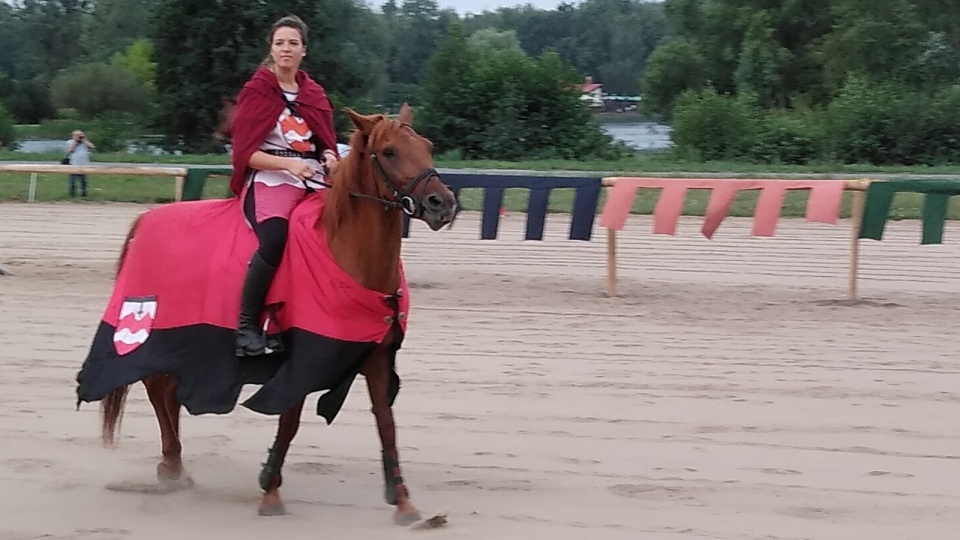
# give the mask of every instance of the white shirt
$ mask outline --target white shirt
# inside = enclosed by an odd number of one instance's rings
[[[259,150],[291,150],[303,153],[316,151],[316,147],[311,139],[313,135],[305,120],[291,115],[289,109],[284,106],[275,125],[260,146]],[[302,189],[307,189],[308,185],[314,189],[320,189],[324,187],[320,182],[324,182],[325,178],[321,164],[318,160],[310,158],[304,160],[319,172],[310,180],[305,181],[285,170],[256,170],[253,175],[253,181],[270,186],[290,184]],[[291,102],[296,99],[297,93],[283,91],[287,98]]]

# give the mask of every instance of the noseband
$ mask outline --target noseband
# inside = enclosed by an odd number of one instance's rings
[[[415,178],[402,192],[389,178],[386,172],[380,163],[376,154],[371,153],[371,159],[374,164],[380,173],[384,183],[391,191],[393,200],[380,199],[384,204],[394,207],[399,207],[405,213],[411,217],[418,218],[422,215],[424,210],[422,202],[414,194],[420,183],[424,182],[432,176],[440,176],[434,167],[426,168],[418,174]]]
[[[383,182],[391,192],[392,200],[357,192],[350,192],[351,196],[370,199],[382,203],[387,208],[401,209],[404,213],[413,218],[420,218],[424,210],[422,202],[413,194],[421,183],[433,176],[441,177],[435,168],[427,168],[420,172],[414,180],[402,192],[389,178],[375,154],[371,152],[371,159],[379,172]],[[332,187],[329,183],[322,182],[325,187]]]

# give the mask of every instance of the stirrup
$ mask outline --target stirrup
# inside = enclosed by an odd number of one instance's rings
[[[262,343],[262,347],[251,350],[235,341],[235,354],[239,357],[248,357],[263,356],[272,353],[271,342],[266,333],[267,327],[270,321],[267,319],[264,324],[263,328],[258,331],[255,342],[250,334],[246,334],[251,343],[245,345],[258,344]],[[240,332],[239,328],[236,335],[239,340]]]
[[[261,352],[253,354],[237,344],[235,354],[239,357],[244,357],[263,356],[280,353],[284,352],[285,348],[281,338],[279,334],[273,335],[268,334],[268,329],[271,322],[275,317],[275,310],[271,310],[271,314],[265,320],[258,337],[262,339],[264,345]]]
[[[271,322],[276,320],[276,306],[272,304],[269,308],[269,312],[265,320],[262,331],[265,343],[265,350],[264,354],[269,354],[282,353],[285,349],[283,343],[279,334],[271,335],[268,333],[268,329]]]

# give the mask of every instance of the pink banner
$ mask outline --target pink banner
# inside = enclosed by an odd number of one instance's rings
[[[631,211],[638,189],[643,188],[662,189],[654,213],[654,234],[675,234],[688,189],[711,189],[712,193],[705,214],[701,233],[710,239],[727,216],[738,193],[743,190],[760,190],[754,213],[753,236],[773,236],[780,216],[785,195],[788,190],[810,190],[805,216],[808,221],[832,224],[838,224],[843,192],[846,182],[842,180],[806,180],[642,178],[624,177],[615,179],[615,186],[608,191],[608,196],[600,218],[600,225],[608,229],[622,230]]]
[[[687,189],[686,185],[674,184],[663,187],[661,194],[654,212],[654,234],[665,234],[674,235],[676,232],[677,224],[682,213],[686,196]]]
[[[738,181],[715,184],[712,188],[711,196],[706,209],[704,220],[701,230],[702,234],[708,238],[712,238],[715,232],[723,220],[728,214],[738,192],[741,188]]]
[[[752,232],[753,236],[765,236],[770,237],[774,236],[777,222],[781,212],[785,195],[787,190],[785,185],[779,184],[771,184],[761,191],[756,204],[754,215],[754,222]]]

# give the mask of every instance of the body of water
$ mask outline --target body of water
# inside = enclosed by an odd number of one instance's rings
[[[653,122],[626,122],[622,123],[605,123],[601,124],[604,130],[614,138],[640,151],[665,149],[672,145],[670,134],[671,130],[669,126]],[[18,151],[24,153],[65,152],[68,142],[63,140],[27,140],[20,141]],[[128,148],[128,152],[147,151],[156,154],[164,153],[161,148],[151,145],[139,145],[131,144]]]
[[[671,134],[671,128],[666,125],[654,122],[628,122],[626,123],[605,123],[601,124],[604,130],[616,140],[621,141],[638,150],[658,150],[672,147]]]

